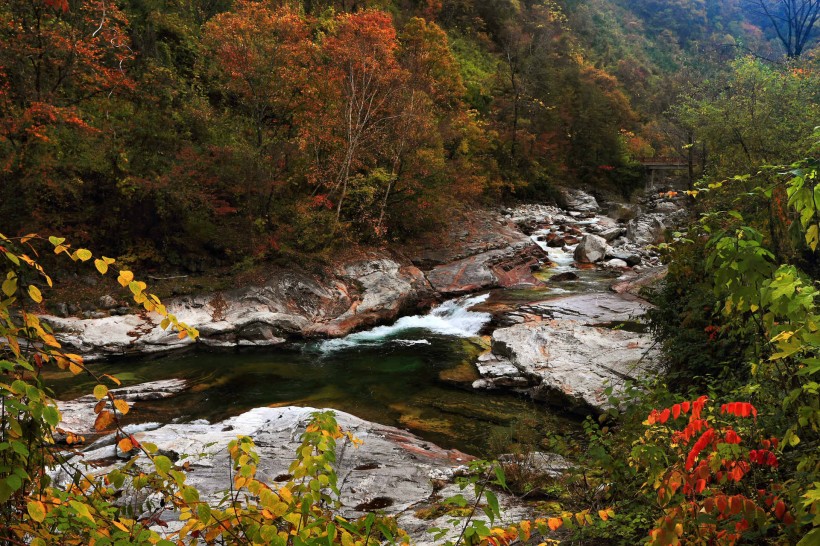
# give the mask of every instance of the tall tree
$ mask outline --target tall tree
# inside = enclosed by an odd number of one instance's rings
[[[815,26],[820,18],[820,0],[749,0],[749,4],[753,12],[763,17],[769,21],[786,51],[787,56],[791,58],[799,58],[815,37]]]

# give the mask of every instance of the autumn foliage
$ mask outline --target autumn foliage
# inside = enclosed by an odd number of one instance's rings
[[[704,395],[695,400],[682,402],[661,410],[652,410],[645,422],[647,429],[641,443],[633,449],[634,464],[645,464],[651,469],[660,449],[670,458],[670,464],[657,470],[651,477],[659,506],[665,512],[650,535],[650,544],[665,545],[704,542],[712,544],[736,544],[751,537],[765,535],[771,528],[792,526],[796,521],[781,495],[783,488],[778,471],[778,439],[760,438],[756,426],[758,410],[749,402],[732,402],[721,405],[718,412],[713,411],[710,400]]]

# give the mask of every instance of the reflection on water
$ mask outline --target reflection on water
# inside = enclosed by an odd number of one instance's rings
[[[94,364],[95,369],[111,374],[130,373],[128,384],[171,378],[187,379],[192,388],[170,399],[138,403],[127,416],[128,422],[208,420],[214,422],[256,407],[272,405],[297,405],[335,408],[369,420],[408,429],[440,446],[458,448],[477,455],[489,455],[516,442],[523,416],[535,421],[540,433],[554,431],[575,432],[578,427],[576,422],[550,413],[517,396],[470,390],[469,383],[474,376],[470,362],[484,349],[475,335],[490,318],[489,314],[470,310],[472,306],[487,299],[486,295],[452,301],[424,316],[403,318],[392,326],[378,328],[339,340],[311,344],[292,350],[274,350],[263,353],[229,354],[194,354],[151,360]],[[86,394],[94,387],[88,379],[53,376],[51,380],[58,398],[67,399]]]

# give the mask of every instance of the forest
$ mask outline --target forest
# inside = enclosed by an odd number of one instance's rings
[[[0,5],[0,429],[0,540],[5,544],[334,544],[367,546],[411,541],[394,518],[374,510],[359,519],[339,514],[336,445],[358,442],[327,413],[317,414],[306,428],[284,487],[267,484],[253,440],[241,436],[228,446],[231,492],[218,506],[201,499],[184,464],[120,424],[133,404],[112,392],[124,379],[74,353],[47,318],[71,292],[91,292],[80,275],[108,275],[124,292],[126,313],[151,317],[186,343],[201,334],[165,297],[181,294],[173,279],[220,278],[220,289],[272,271],[328,271],[353,255],[413,253],[430,238],[448,243],[453,223],[481,212],[542,203],[568,211],[567,188],[634,204],[645,189],[650,161],[679,165],[674,196],[690,211],[686,225],[676,226],[650,245],[668,269],[665,280],[648,293],[647,328],[662,354],[662,369],[609,396],[604,409],[581,416],[578,435],[539,436],[540,447],[576,457],[577,467],[563,479],[519,475],[502,465],[476,462],[465,480],[476,500],[444,502],[440,513],[469,517],[456,536],[439,535],[450,544],[777,544],[820,545],[820,258],[820,1],[801,0],[4,0]],[[78,472],[68,484],[58,484],[49,468],[60,467],[84,439],[64,430],[47,369],[93,377],[94,430],[113,432],[119,453],[139,452],[152,463],[149,471],[131,461],[103,476]],[[124,487],[145,492],[185,523],[172,530],[157,516],[140,516],[119,502]],[[526,497],[535,489],[545,498],[532,518],[502,525],[498,494]],[[389,316],[375,314],[341,333],[387,322],[410,309],[402,299]],[[433,283],[438,301],[479,290],[442,290]],[[160,299],[143,280],[165,280]],[[340,292],[367,291],[358,279]],[[297,336],[295,327],[267,338]],[[329,297],[311,287],[314,300]]]

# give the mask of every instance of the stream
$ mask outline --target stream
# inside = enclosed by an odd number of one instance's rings
[[[256,407],[290,405],[335,408],[371,421],[406,429],[444,448],[455,448],[477,456],[494,456],[519,446],[536,447],[550,434],[580,435],[580,418],[568,416],[515,394],[471,389],[472,382],[479,377],[473,361],[488,348],[486,335],[494,313],[515,311],[520,305],[572,294],[605,291],[616,274],[596,268],[576,269],[573,264],[573,247],[551,248],[539,239],[549,230],[533,232],[532,237],[548,254],[552,264],[537,274],[544,280],[558,273],[573,272],[580,278],[571,282],[552,283],[536,289],[501,289],[446,301],[425,315],[403,317],[391,325],[381,326],[337,339],[299,344],[287,349],[231,353],[197,352],[160,358],[90,364],[95,370],[119,376],[126,385],[172,378],[186,379],[189,389],[169,399],[139,402],[125,418],[125,423],[220,421]],[[91,392],[95,383],[85,376],[71,377],[67,372],[49,377],[57,398],[66,400]]]

